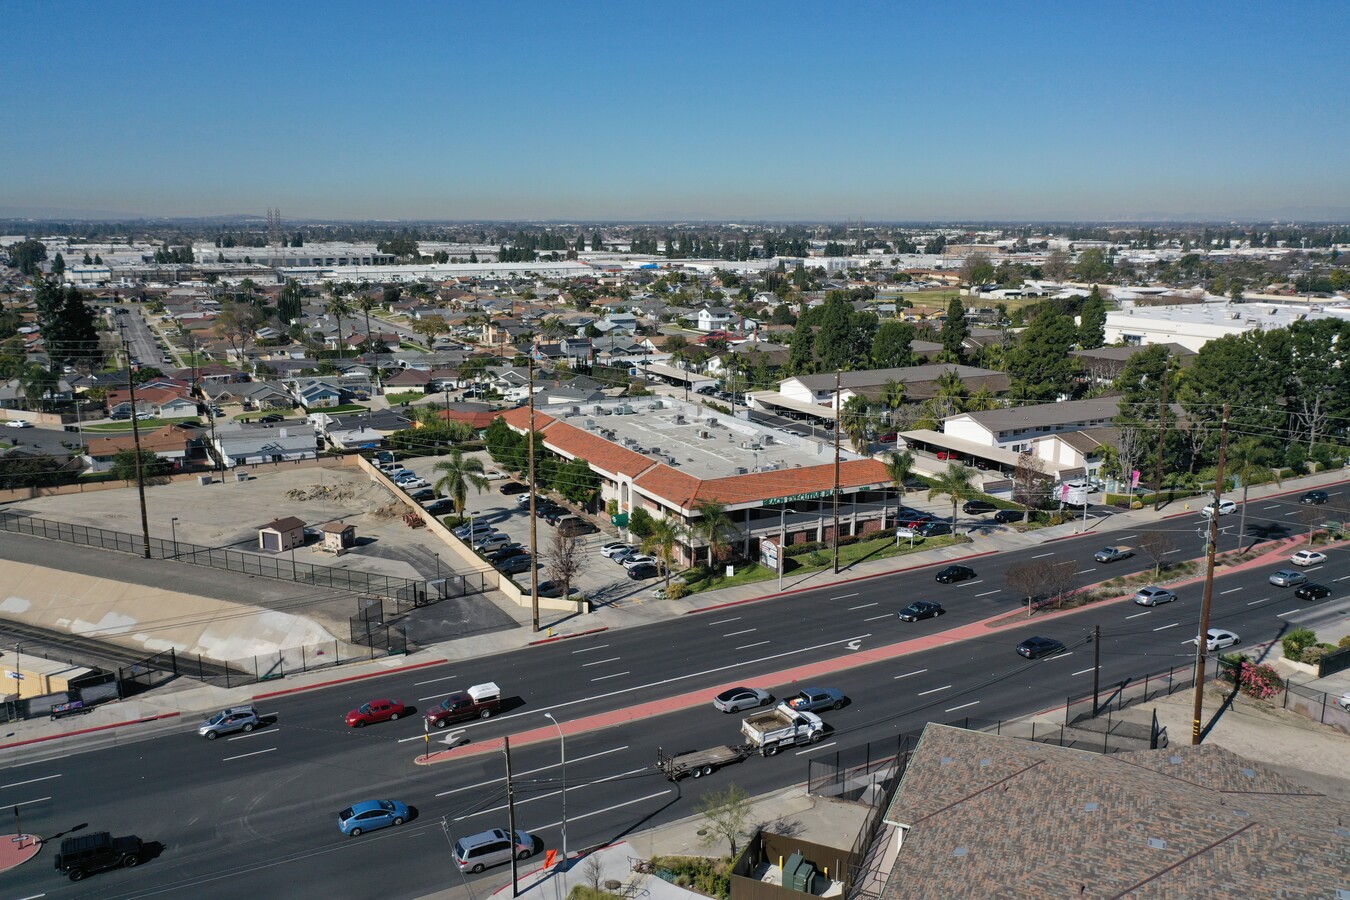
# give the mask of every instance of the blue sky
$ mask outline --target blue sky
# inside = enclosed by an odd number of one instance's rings
[[[1350,54],[1350,3],[1073,3],[430,2],[6,3],[7,48],[0,60],[8,133],[0,144],[0,216],[61,210],[174,216],[255,213],[277,206],[289,217],[339,218],[731,220],[1211,217],[1350,218]]]

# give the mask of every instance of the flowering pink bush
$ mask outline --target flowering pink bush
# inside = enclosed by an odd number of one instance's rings
[[[1269,700],[1279,695],[1284,689],[1284,682],[1273,668],[1266,664],[1255,665],[1249,662],[1242,662],[1238,676],[1240,688],[1247,695],[1258,699]]]

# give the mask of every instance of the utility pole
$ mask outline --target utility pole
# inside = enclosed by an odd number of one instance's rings
[[[528,421],[528,478],[530,526],[532,631],[537,633],[540,629],[539,599],[538,595],[536,491],[535,484],[535,420],[533,358],[532,354],[527,356],[529,417]]]
[[[835,410],[834,471],[833,508],[833,573],[838,574],[840,570],[839,561],[839,513],[840,491],[840,438],[842,429],[840,393],[841,389],[842,369],[836,369]]]
[[[1093,692],[1093,717],[1096,717],[1099,707],[1099,686],[1100,664],[1100,625],[1094,625],[1093,641],[1094,645]]]
[[[136,400],[134,374],[131,368],[131,356],[125,333],[125,325],[120,329],[128,370],[128,381],[135,460],[135,471],[139,502],[143,544],[143,558],[151,559],[151,553],[145,492],[143,465],[139,431],[139,421]]]
[[[1155,512],[1161,509],[1162,501],[1162,484],[1166,428],[1167,390],[1170,371],[1170,355],[1164,365],[1162,380],[1159,414],[1159,426],[1160,430],[1157,457],[1157,470],[1155,496]]]
[[[509,736],[505,736],[503,740],[503,750],[505,758],[509,838],[512,849],[511,854],[511,868],[512,898],[519,896],[518,883],[518,863],[515,850],[516,840],[514,797],[510,751]]]
[[[1213,511],[1209,518],[1209,528],[1206,553],[1206,567],[1199,632],[1197,638],[1197,650],[1191,743],[1198,746],[1201,742],[1201,724],[1207,648],[1207,637],[1213,592],[1215,558],[1218,534],[1219,505],[1222,498],[1228,431],[1228,418],[1229,406],[1224,404],[1219,454],[1216,470],[1216,481],[1213,502]]]

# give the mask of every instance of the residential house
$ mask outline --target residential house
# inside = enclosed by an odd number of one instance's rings
[[[172,423],[159,428],[141,432],[139,445],[142,452],[149,452],[172,463],[176,469],[184,467],[194,460],[205,459],[205,433],[202,429],[186,428]],[[136,450],[135,437],[129,433],[88,438],[84,455],[85,464],[94,472],[105,472],[111,469],[118,453]]]
[[[403,392],[416,390],[427,391],[431,382],[431,372],[423,370],[408,368],[400,371],[384,379],[383,384],[387,391],[394,391]]]
[[[485,404],[471,403],[450,403],[439,410],[438,415],[442,420],[462,422],[479,431],[486,428],[499,416],[500,412]]]
[[[201,391],[210,403],[217,405],[238,404],[247,410],[291,409],[294,403],[294,397],[277,384],[268,382],[207,382],[202,384]]]
[[[1052,434],[1074,432],[1111,425],[1119,410],[1119,396],[1093,399],[1042,404],[964,413],[947,417],[943,422],[943,434],[985,446],[1020,452],[1030,449],[1033,440]]]
[[[350,397],[350,393],[334,381],[322,379],[296,379],[291,386],[291,393],[297,402],[307,410],[342,405]]]
[[[729,328],[735,320],[732,310],[720,307],[709,307],[705,306],[697,311],[695,328],[700,331],[707,332],[723,330]]]
[[[21,409],[28,408],[27,396],[20,380],[16,378],[0,385],[0,408]],[[58,400],[68,400],[72,398],[74,390],[71,383],[64,379],[58,379],[53,389],[43,392],[42,403]]]
[[[357,449],[372,449],[384,446],[387,438],[394,433],[413,427],[414,421],[408,416],[390,409],[386,409],[353,415],[333,416],[322,413],[315,414],[309,418],[335,448],[344,450]]]
[[[273,427],[235,423],[226,423],[217,426],[213,440],[214,451],[227,467],[275,462],[313,459],[317,457],[319,441],[316,429],[310,424],[289,424],[283,427]]]
[[[109,415],[132,414],[151,414],[158,418],[182,418],[195,416],[199,413],[196,400],[189,396],[186,387],[160,387],[144,385],[136,389],[135,411],[132,407],[130,390],[112,390],[107,393],[105,402]]]
[[[1095,385],[1111,385],[1122,374],[1130,358],[1145,349],[1145,344],[1070,351],[1069,355],[1076,358],[1082,366],[1084,379]],[[1169,353],[1183,368],[1189,366],[1196,356],[1195,352],[1177,343],[1170,343],[1166,345]]]

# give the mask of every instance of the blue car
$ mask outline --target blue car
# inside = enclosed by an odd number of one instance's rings
[[[354,837],[366,832],[385,827],[402,825],[409,817],[409,807],[402,802],[390,800],[369,800],[356,803],[338,813],[340,831],[345,835]]]

